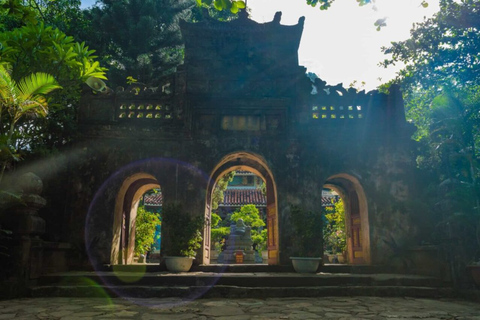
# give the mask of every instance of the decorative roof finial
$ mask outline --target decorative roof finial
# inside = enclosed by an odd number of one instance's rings
[[[277,23],[278,24],[279,24],[281,20],[282,12],[280,11],[278,12],[276,12],[274,16],[273,22]]]

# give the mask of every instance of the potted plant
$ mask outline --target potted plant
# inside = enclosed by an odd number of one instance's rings
[[[323,224],[322,217],[322,212],[313,212],[297,206],[292,205],[290,208],[290,216],[294,233],[293,236],[293,241],[295,253],[295,256],[290,257],[295,271],[302,273],[315,273],[317,270],[322,260],[323,252],[323,232],[322,228]]]
[[[168,240],[168,245],[165,251],[166,254],[165,259],[166,265],[168,270],[174,272],[186,272],[190,270],[198,249],[201,247],[202,236],[201,232],[204,227],[204,218],[201,216],[194,216],[183,210],[182,206],[178,204],[167,204],[162,211],[162,216],[163,226],[165,227]]]

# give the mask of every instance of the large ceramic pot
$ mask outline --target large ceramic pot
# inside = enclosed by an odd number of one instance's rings
[[[184,272],[188,272],[190,269],[192,265],[193,261],[194,258],[190,257],[174,256],[165,256],[165,261],[167,269],[168,270],[175,273]]]
[[[292,261],[293,266],[296,272],[301,273],[316,273],[317,270],[322,260],[322,258],[305,257],[289,257]]]

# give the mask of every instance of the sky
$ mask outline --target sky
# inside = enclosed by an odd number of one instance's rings
[[[425,8],[421,7],[421,0],[376,0],[374,5],[359,6],[356,0],[336,0],[328,10],[322,11],[317,7],[311,7],[306,4],[306,0],[248,0],[247,4],[251,11],[250,18],[260,23],[272,21],[276,11],[282,11],[281,24],[288,25],[296,24],[301,16],[305,16],[304,30],[299,50],[299,63],[331,85],[342,83],[346,87],[356,80],[358,88],[364,82],[362,89],[371,90],[393,78],[402,65],[385,69],[377,65],[387,57],[381,51],[381,46],[388,46],[393,41],[399,41],[407,39],[413,23],[423,21],[424,17],[430,17],[439,10],[439,0],[428,0],[429,7]],[[386,18],[387,26],[378,31],[374,25],[376,20]],[[96,0],[82,0],[83,7],[87,7],[93,4]]]

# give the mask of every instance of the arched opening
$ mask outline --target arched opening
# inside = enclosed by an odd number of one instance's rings
[[[112,246],[111,255],[111,264],[131,264],[134,262],[135,250],[135,237],[137,214],[140,202],[145,194],[151,193],[151,190],[160,190],[160,185],[156,178],[149,174],[143,173],[137,173],[125,179],[117,195],[115,204]]]
[[[205,217],[207,222],[207,227],[205,228],[204,241],[204,264],[210,264],[211,252],[211,233],[212,203],[212,197],[215,186],[220,179],[227,174],[233,171],[243,171],[250,172],[264,180],[266,192],[266,217],[267,239],[267,247],[268,257],[267,261],[269,265],[274,265],[279,263],[278,251],[279,245],[278,223],[277,194],[275,182],[272,173],[264,160],[261,156],[246,152],[237,152],[226,156],[221,160],[211,173],[207,189]]]
[[[343,264],[348,261],[347,256],[348,251],[347,246],[345,216],[345,208],[343,200],[337,192],[331,189],[323,188],[322,191],[322,211],[324,215],[323,218],[323,241],[325,263]]]
[[[333,190],[342,200],[345,213],[345,224],[347,257],[347,263],[352,264],[371,264],[370,251],[370,243],[367,200],[363,189],[358,179],[351,175],[345,174],[338,174],[328,178],[324,184],[323,188]]]

